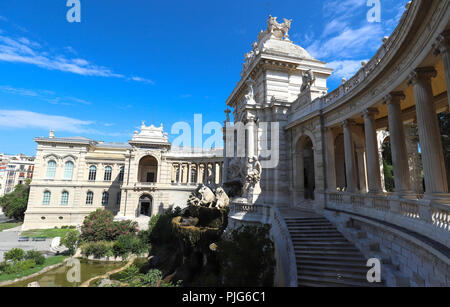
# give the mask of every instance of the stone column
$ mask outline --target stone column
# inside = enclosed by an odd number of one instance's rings
[[[212,164],[212,176],[213,180],[212,183],[215,184],[216,184],[216,164],[214,161]]]
[[[418,147],[417,124],[413,123],[409,123],[405,125],[406,142],[408,154],[408,160],[410,169],[411,187],[414,193],[419,195],[424,194],[422,175],[421,159],[419,154]]]
[[[327,186],[327,190],[331,192],[336,192],[337,190],[336,172],[335,159],[335,146],[334,141],[335,139],[333,131],[331,128],[328,128],[326,132],[326,166]]]
[[[180,184],[178,183],[182,183],[182,165],[183,164],[179,163],[178,172],[178,179],[177,183]]]
[[[357,181],[355,157],[352,128],[356,123],[352,120],[347,120],[343,123],[344,133],[344,139],[345,157],[346,169],[347,187],[346,191],[352,193],[357,192]]]
[[[388,115],[390,139],[394,172],[395,191],[399,196],[411,194],[408,160],[403,122],[401,116],[401,111],[400,102],[406,98],[403,92],[393,92],[384,98],[384,103],[388,104]]]
[[[365,147],[356,147],[355,150],[357,158],[357,165],[359,184],[359,188],[360,192],[367,193],[367,181],[366,162],[364,148]]]
[[[191,163],[188,163],[188,174],[187,183],[190,184],[191,184],[191,170],[192,172],[191,167]]]
[[[446,80],[447,89],[447,93],[450,93],[450,30],[446,30],[439,36],[437,41],[435,45],[435,49],[434,54],[436,55],[440,54],[442,58],[443,61]],[[450,107],[450,94],[448,94],[448,99],[449,109]]]
[[[431,85],[431,78],[436,77],[437,73],[433,67],[427,67],[425,68],[419,68],[413,71],[409,77],[408,84],[414,85],[414,90],[419,136],[422,153],[423,168],[425,177],[426,194],[447,193],[448,189],[445,163],[439,125],[433,98],[434,98]]]
[[[256,123],[254,118],[250,118],[248,121],[246,128],[247,132],[247,146],[246,151],[247,157],[254,157],[255,155],[255,129]]]
[[[369,108],[363,112],[365,128],[366,153],[367,157],[368,180],[369,182],[369,193],[379,193],[382,191],[381,178],[380,165],[378,145],[377,138],[377,134],[375,126],[375,120],[374,116],[379,113],[378,109],[374,108]]]

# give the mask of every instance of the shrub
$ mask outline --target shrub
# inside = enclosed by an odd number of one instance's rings
[[[33,268],[37,266],[36,262],[32,259],[28,259],[30,260],[26,260],[20,261],[18,262],[13,265],[14,270],[15,271],[11,273],[19,273],[29,269]]]
[[[12,264],[5,261],[4,262],[0,262],[0,274],[5,273],[8,271],[10,271],[10,266],[11,268]]]
[[[25,253],[24,259],[27,260],[34,260],[36,264],[36,265],[40,265],[44,264],[45,260],[45,256],[40,252],[38,251],[30,250]]]
[[[78,244],[80,237],[80,235],[78,231],[74,230],[66,233],[64,237],[61,240],[61,244],[68,248],[69,251],[68,251],[71,256],[72,256],[75,254]]]
[[[167,283],[162,280],[162,272],[156,269],[152,269],[145,274],[141,274],[136,266],[134,264],[121,273],[122,277],[120,281],[127,284],[127,286],[132,287],[176,287],[180,285],[178,284],[175,285],[171,283]]]
[[[258,227],[250,227],[246,226],[230,232],[229,238],[225,239],[218,243],[217,254],[222,272],[221,273],[224,286],[243,287],[273,287],[275,262],[274,255],[274,246],[269,236],[270,226]]]
[[[92,256],[96,258],[102,258],[111,255],[112,247],[111,243],[109,242],[103,242],[99,241],[101,242],[89,242],[85,244],[81,247],[82,251],[82,254],[87,257]]]
[[[179,215],[180,209],[178,208],[174,210],[170,209],[163,214],[158,216],[155,220],[149,236],[149,239],[152,244],[160,245],[171,244],[177,240],[173,233],[172,228],[172,219]]]
[[[85,219],[81,228],[81,239],[86,242],[111,241],[116,240],[120,235],[124,235],[133,234],[137,232],[137,223],[128,221],[115,222],[113,214],[106,210],[100,209],[94,212],[93,212]]]
[[[22,249],[18,248],[14,248],[4,254],[4,258],[6,261],[11,260],[15,262],[16,262],[20,261],[24,259],[25,253]]]
[[[9,274],[14,274],[21,273],[26,270],[36,267],[36,262],[32,259],[28,259],[30,260],[25,260],[19,261],[12,263],[4,263],[0,265],[1,271],[2,273]]]
[[[138,255],[141,254],[146,251],[147,247],[137,236],[133,235],[121,235],[114,244],[113,247],[113,252],[114,256],[119,257],[125,258],[130,254],[134,254]]]

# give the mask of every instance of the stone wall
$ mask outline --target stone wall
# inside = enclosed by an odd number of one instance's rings
[[[408,233],[386,225],[371,219],[360,217],[345,213],[335,211],[325,210],[325,216],[336,225],[339,230],[346,238],[357,246],[362,251],[366,258],[379,258],[382,262],[382,277],[386,282],[388,286],[413,286],[420,287],[427,286],[444,287],[450,285],[450,260],[448,256],[435,248],[429,243],[423,241]]]

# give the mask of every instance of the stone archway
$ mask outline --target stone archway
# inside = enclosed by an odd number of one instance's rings
[[[153,198],[152,196],[148,194],[145,194],[141,196],[139,200],[138,213],[138,217],[141,216],[146,216],[151,217],[153,209]]]
[[[294,157],[294,189],[296,199],[303,200],[314,200],[315,196],[315,174],[314,147],[312,139],[306,135],[302,135],[298,140],[295,146]]]
[[[154,157],[150,155],[148,155],[144,157],[139,161],[138,178],[138,182],[145,183],[156,183],[158,179],[158,160]]]

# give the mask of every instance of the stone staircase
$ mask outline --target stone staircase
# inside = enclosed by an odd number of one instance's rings
[[[304,217],[286,217],[285,221],[288,227],[293,243],[297,263],[298,279],[298,283],[299,287],[358,287],[383,286],[385,283],[372,284],[367,281],[366,275],[370,268],[366,267],[367,261],[360,251],[340,233],[336,227],[325,218],[318,215],[309,215]]]

